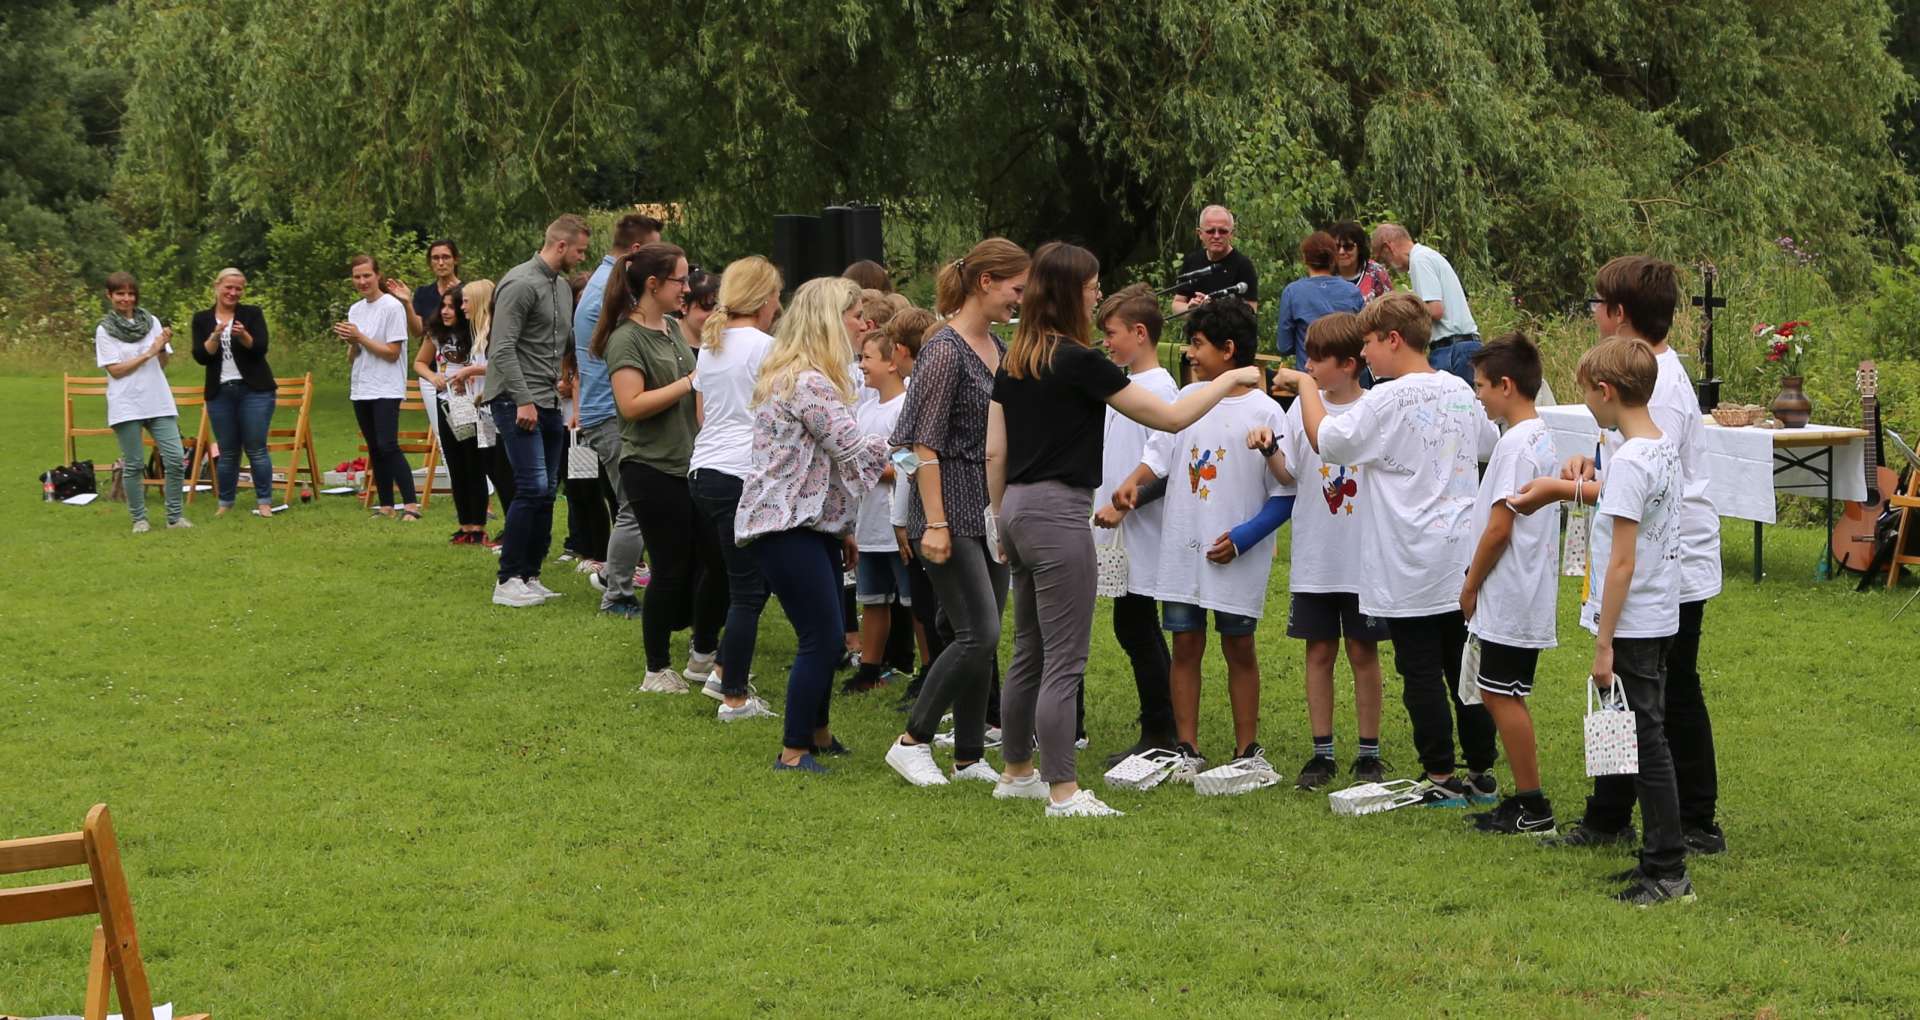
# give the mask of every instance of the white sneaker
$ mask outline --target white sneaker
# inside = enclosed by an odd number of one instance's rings
[[[131,530],[132,534],[145,534],[150,532],[151,528],[149,522],[144,520],[138,520],[133,522]]]
[[[1075,746],[1077,750],[1086,750],[1090,743],[1089,738],[1083,736],[1075,740]]]
[[[169,521],[167,525],[168,529],[191,529],[193,525],[190,520],[183,517],[178,519]]]
[[[934,760],[931,745],[905,745],[896,740],[890,747],[885,756],[886,763],[911,784],[922,787],[948,784],[948,780]]]
[[[541,605],[545,599],[528,589],[522,579],[512,578],[504,582],[497,583],[492,596],[492,604],[510,607],[521,608]]]
[[[1001,728],[989,726],[984,732],[983,748],[988,749],[996,749],[1001,747],[1003,742],[1003,733]],[[949,730],[945,732],[936,734],[933,742],[935,746],[946,748],[954,747],[956,742],[955,731]]]
[[[717,668],[704,682],[701,687],[702,694],[717,701],[723,701],[723,680],[720,672]],[[753,675],[750,674],[748,689],[749,696],[756,696],[758,691],[751,681]]]
[[[1188,753],[1184,750],[1176,749],[1177,759],[1167,780],[1177,783],[1193,784],[1196,776],[1207,769],[1208,764],[1205,758],[1196,753]]]
[[[606,590],[606,581],[603,573],[599,572],[595,572],[588,575],[590,585],[597,591],[604,593]]]
[[[952,779],[959,781],[979,781],[997,784],[1001,782],[1002,776],[985,761],[977,761],[963,768],[957,768],[952,771]]]
[[[583,558],[576,563],[575,569],[577,573],[597,575],[604,565],[601,562]]]
[[[647,673],[640,687],[641,691],[647,693],[680,694],[688,693],[690,689],[679,673],[669,668]]]
[[[1049,784],[1041,780],[1037,772],[1016,778],[1002,777],[995,787],[993,793],[994,799],[1026,799],[1045,800],[1049,799]]]
[[[560,598],[564,594],[550,589],[545,586],[536,578],[523,578],[522,581],[528,591],[540,598],[542,602]]]
[[[709,679],[714,672],[717,652],[704,655],[691,651],[688,664],[682,672],[683,677],[691,682],[701,683]]]
[[[723,703],[717,708],[717,720],[724,723],[747,720],[758,718],[779,718],[779,714],[773,711],[763,700],[756,696],[750,696],[740,707],[730,707]]]
[[[1124,813],[1107,805],[1096,797],[1091,791],[1083,788],[1078,791],[1065,802],[1053,802],[1050,797],[1046,810],[1046,816],[1050,818],[1067,817],[1124,817]]]

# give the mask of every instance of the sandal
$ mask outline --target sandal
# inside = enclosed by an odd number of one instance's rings
[[[398,516],[401,521],[418,521],[423,519],[422,515],[419,511],[410,509],[401,509]]]

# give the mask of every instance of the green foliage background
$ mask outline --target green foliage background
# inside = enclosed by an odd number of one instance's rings
[[[1462,268],[1484,326],[1521,325],[1584,347],[1578,311],[1594,266],[1613,254],[1645,250],[1688,266],[1716,262],[1734,298],[1721,350],[1731,396],[1764,401],[1769,381],[1735,361],[1751,320],[1815,319],[1823,346],[1811,372],[1816,396],[1843,403],[1857,357],[1878,352],[1898,386],[1910,386],[1919,349],[1895,298],[1913,292],[1915,85],[1908,69],[1920,47],[1909,3],[1884,0],[1460,0],[1425,3],[1016,0],[727,0],[659,6],[616,0],[556,7],[523,0],[382,0],[316,5],[296,0],[17,0],[0,19],[0,267],[0,340],[17,355],[62,361],[96,309],[85,288],[118,266],[141,273],[150,305],[177,318],[203,302],[211,273],[229,263],[248,270],[292,360],[342,291],[343,256],[366,248],[417,280],[427,238],[459,237],[473,278],[523,259],[540,225],[559,211],[661,204],[675,212],[674,236],[708,266],[770,246],[770,216],[853,199],[886,208],[890,263],[909,279],[983,234],[1080,240],[1101,255],[1111,281],[1164,276],[1202,204],[1221,200],[1239,212],[1240,241],[1278,292],[1302,234],[1335,218],[1398,217]],[[1785,235],[1821,257],[1783,268],[1775,240]]]

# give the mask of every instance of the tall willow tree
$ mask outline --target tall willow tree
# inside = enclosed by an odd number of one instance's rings
[[[511,0],[315,5],[297,0],[129,0],[139,24],[121,191],[156,226],[185,236],[209,223],[257,222],[274,252],[319,250],[329,238],[386,224],[524,246],[528,229],[557,209],[638,199],[682,203],[691,233],[716,254],[766,247],[770,214],[859,198],[972,231],[1086,239],[1113,265],[1161,259],[1203,202],[1224,199],[1240,211],[1245,246],[1267,259],[1284,259],[1303,231],[1330,218],[1391,213],[1540,305],[1566,301],[1598,257],[1631,248],[1698,260],[1784,234],[1816,238],[1841,269],[1862,266],[1876,240],[1906,229],[1912,181],[1892,151],[1887,123],[1913,86],[1885,44],[1893,22],[1885,0],[1448,0],[1396,3],[1182,0],[705,0],[558,5]]]

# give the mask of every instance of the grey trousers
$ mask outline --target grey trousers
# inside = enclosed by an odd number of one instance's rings
[[[602,609],[618,602],[635,602],[633,575],[644,549],[637,518],[625,495],[619,472],[621,456],[621,418],[615,416],[581,430],[581,438],[598,456],[603,483],[611,486],[618,507],[609,535],[606,560],[602,573],[605,589],[601,603]]]
[[[181,519],[183,512],[184,450],[176,416],[169,416],[124,421],[111,426],[121,449],[125,472],[125,490],[127,506],[132,520],[138,522],[147,520],[144,471],[147,460],[141,434],[142,427],[153,436],[163,467],[166,517],[169,523]]]
[[[953,537],[951,557],[942,565],[927,561],[918,546],[915,551],[924,564],[954,636],[927,671],[922,690],[909,715],[907,731],[917,742],[930,743],[942,716],[951,708],[955,719],[955,761],[979,761],[984,753],[987,705],[1007,593],[1008,568],[989,557],[983,537]]]
[[[1014,629],[1012,660],[1004,677],[1001,704],[1004,761],[1013,764],[1031,760],[1037,734],[1042,779],[1050,783],[1077,781],[1076,756],[1077,700],[1083,684],[1096,598],[1097,565],[1089,522],[1093,490],[1055,481],[1009,485],[1002,500],[1001,540],[1011,568]]]

